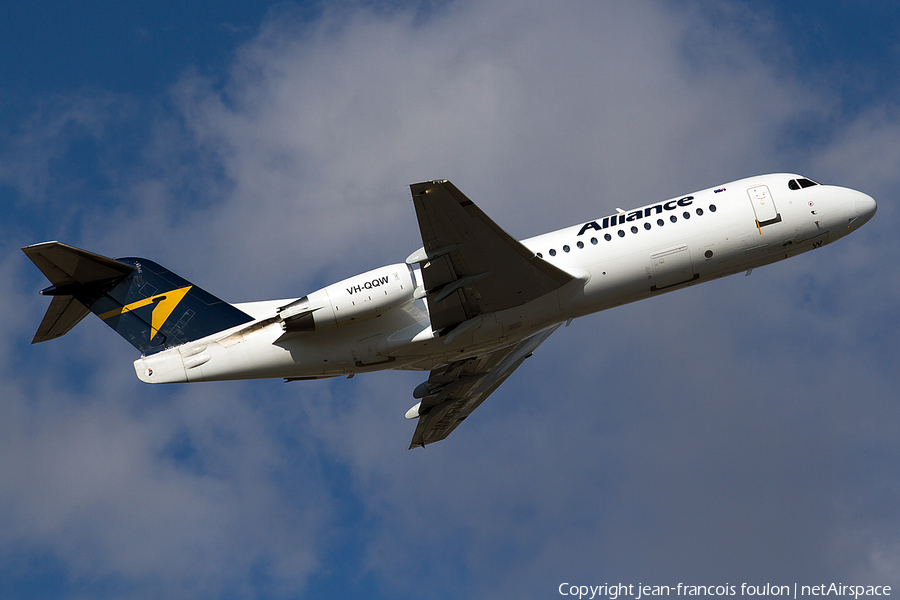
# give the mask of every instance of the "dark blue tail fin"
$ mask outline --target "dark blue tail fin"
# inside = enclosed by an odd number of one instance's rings
[[[54,297],[32,343],[41,342],[64,335],[91,311],[145,355],[201,338],[252,320],[250,316],[152,261],[138,258],[112,259],[57,242],[48,242],[22,248],[25,253],[53,284],[40,293]]]

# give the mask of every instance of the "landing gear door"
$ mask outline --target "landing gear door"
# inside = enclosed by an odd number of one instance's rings
[[[758,227],[780,222],[781,218],[776,208],[774,200],[769,189],[765,184],[748,188],[748,194],[755,214]]]
[[[358,341],[359,354],[359,359],[356,366],[362,366],[371,364],[375,364],[392,360],[388,353],[387,344],[384,335],[378,334]]]

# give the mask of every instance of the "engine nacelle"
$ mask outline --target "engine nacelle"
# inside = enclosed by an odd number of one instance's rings
[[[404,263],[398,263],[373,270],[344,280],[312,293],[279,309],[283,329],[288,332],[320,330],[329,327],[343,325],[375,317],[412,299],[415,288],[409,266]]]

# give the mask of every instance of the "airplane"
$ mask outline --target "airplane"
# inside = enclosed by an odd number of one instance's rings
[[[275,378],[293,381],[327,378],[390,369],[428,371],[430,376],[413,390],[414,404],[405,417],[418,420],[409,449],[445,439],[560,326],[582,316],[766,265],[824,246],[855,231],[874,216],[877,206],[872,196],[847,188],[821,184],[797,174],[770,174],[735,181],[630,210],[626,210],[517,242],[449,181],[427,181],[410,186],[423,245],[401,262],[356,275],[298,298],[230,304],[146,258],[109,258],[55,241],[21,248],[53,284],[39,293],[53,298],[32,343],[59,338],[92,312],[142,353],[133,366],[141,382],[160,383]]]

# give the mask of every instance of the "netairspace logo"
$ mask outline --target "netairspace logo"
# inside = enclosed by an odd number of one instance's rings
[[[743,583],[739,586],[726,583],[722,585],[687,585],[680,583],[674,586],[664,585],[623,584],[577,585],[564,582],[559,585],[558,591],[561,596],[571,596],[583,600],[629,598],[637,600],[647,597],[672,596],[751,596],[792,598],[829,596],[859,599],[861,597],[885,597],[891,595],[891,586],[875,585],[846,585],[839,583],[812,585],[774,585],[769,583],[758,585]]]

